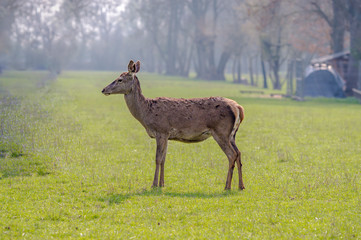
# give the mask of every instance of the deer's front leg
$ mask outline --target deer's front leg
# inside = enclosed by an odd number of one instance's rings
[[[164,186],[164,166],[167,149],[167,145],[168,137],[167,135],[160,134],[156,136],[157,149],[156,150],[156,166],[153,184],[152,187],[156,187],[158,186],[158,182],[159,168],[160,170],[160,175],[159,186],[162,187]]]

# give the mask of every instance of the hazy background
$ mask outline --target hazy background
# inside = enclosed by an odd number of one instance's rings
[[[198,78],[210,80],[225,80],[225,73],[232,73],[234,81],[242,81],[242,75],[247,74],[248,83],[254,85],[264,81],[258,77],[264,69],[264,75],[272,80],[272,88],[280,89],[284,83],[282,75],[286,75],[296,62],[307,64],[313,57],[326,55],[350,49],[351,57],[347,85],[348,89],[357,86],[359,62],[361,58],[361,0],[304,0],[300,1],[282,0],[122,0],[0,0],[0,72],[5,69],[28,70],[48,70],[54,73],[59,73],[65,69],[88,70],[110,70],[123,71],[130,59],[142,61],[142,70],[162,74],[188,76],[194,72]]]

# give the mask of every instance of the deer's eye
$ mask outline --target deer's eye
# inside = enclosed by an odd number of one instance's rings
[[[117,82],[120,82],[118,83],[122,82],[122,79],[118,79]]]

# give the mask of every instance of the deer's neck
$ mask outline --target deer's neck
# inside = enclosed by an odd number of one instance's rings
[[[146,110],[147,106],[146,98],[143,95],[140,87],[140,83],[135,75],[135,83],[134,87],[130,93],[124,95],[125,100],[128,107],[132,115],[143,125],[144,125],[144,118],[146,114]]]

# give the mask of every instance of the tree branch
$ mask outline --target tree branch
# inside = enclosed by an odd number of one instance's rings
[[[329,26],[332,27],[332,22],[331,20],[327,15],[321,8],[320,5],[319,6],[317,2],[311,2],[311,5],[315,7],[315,9],[311,11],[317,14],[326,21]]]

